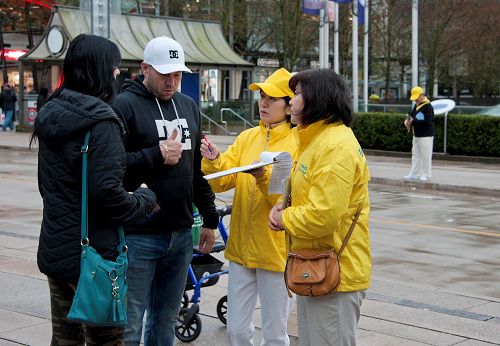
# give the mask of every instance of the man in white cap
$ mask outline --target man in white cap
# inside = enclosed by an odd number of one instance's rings
[[[128,322],[125,332],[126,345],[140,345],[143,317],[147,310],[144,338],[145,345],[173,345],[175,322],[177,318],[186,282],[188,267],[192,257],[193,244],[191,230],[193,224],[192,205],[197,206],[204,221],[200,237],[199,252],[210,253],[214,240],[214,230],[217,226],[218,218],[214,202],[215,197],[201,170],[200,144],[202,139],[201,118],[198,107],[192,99],[178,91],[182,77],[182,72],[191,72],[185,65],[184,51],[178,42],[168,37],[159,37],[151,40],[145,47],[144,60],[141,64],[142,74],[133,80],[126,80],[112,106],[125,124],[124,142],[127,153],[127,166],[124,183],[126,189],[132,191],[144,183],[156,193],[159,207],[155,215],[126,230],[129,262],[127,275],[128,285],[127,304]]]
[[[415,101],[415,104],[404,123],[408,130],[413,130],[412,155],[412,166],[409,174],[403,177],[406,181],[417,180],[425,182],[431,179],[432,158],[434,133],[435,133],[434,124],[434,111],[430,101],[425,95],[423,88],[417,86],[411,89],[411,93],[410,100]]]

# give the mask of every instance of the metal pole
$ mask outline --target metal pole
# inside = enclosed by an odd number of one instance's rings
[[[4,83],[7,82],[8,82],[7,63],[6,62],[4,49],[5,49],[4,45],[3,36],[3,18],[0,18],[0,41],[1,57],[1,61],[3,64],[3,79]]]
[[[19,64],[19,93],[18,108],[19,114],[18,112],[19,117],[18,120],[22,127],[26,126],[28,122],[27,121],[27,115],[25,109],[26,100],[25,102],[24,83],[24,63],[22,60],[18,60]]]
[[[358,76],[358,25],[357,0],[352,3],[352,15],[353,13],[352,20],[352,74],[353,110],[356,114],[359,109],[359,105]]]
[[[419,70],[418,61],[418,0],[412,0],[412,87],[419,85],[418,74],[418,68]]]
[[[334,2],[334,17],[335,15],[334,24],[334,70],[338,75],[339,71],[339,4],[336,2]]]
[[[325,63],[324,60],[324,48],[325,50],[324,43],[324,31],[323,29],[325,25],[323,19],[324,21],[324,9],[320,9],[319,20],[319,64],[320,68],[324,68]]]
[[[443,147],[445,156],[447,153],[447,122],[448,112],[446,112],[444,116],[444,142]]]
[[[364,88],[363,92],[364,98],[364,112],[368,112],[368,89],[369,73],[368,69],[369,49],[368,44],[369,46],[369,29],[368,24],[369,18],[369,0],[365,0],[364,23]]]
[[[108,38],[110,37],[110,4],[109,0],[92,0],[91,9],[91,30],[92,34]]]
[[[320,68],[328,68],[329,52],[329,23],[326,8],[326,1],[324,1],[322,10],[320,8],[319,21],[319,43],[320,47],[319,52],[319,62]]]
[[[329,27],[330,27],[329,23],[328,14],[326,8],[325,8],[323,18],[323,32],[324,48],[323,52],[324,56],[324,67],[322,68],[329,68]],[[327,1],[325,1],[325,7],[326,5]]]

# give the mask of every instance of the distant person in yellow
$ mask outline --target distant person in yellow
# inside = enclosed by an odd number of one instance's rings
[[[410,100],[415,102],[415,104],[405,120],[404,123],[408,131],[413,130],[412,153],[412,165],[409,174],[403,177],[406,181],[418,180],[424,182],[431,180],[433,143],[435,130],[434,125],[434,110],[430,101],[426,96],[422,87],[417,86],[411,89],[411,93]]]
[[[289,338],[287,334],[287,321],[291,304],[283,279],[286,257],[284,232],[272,232],[268,227],[268,214],[280,196],[267,194],[271,166],[265,166],[246,173],[238,173],[211,180],[210,185],[214,192],[223,192],[235,188],[231,221],[230,235],[224,256],[229,260],[228,308],[227,315],[227,333],[229,344],[237,346],[253,345],[254,326],[252,320],[258,296],[261,304],[262,336],[261,345],[289,345]],[[260,152],[267,151],[279,152],[286,151],[293,155],[297,148],[290,121],[290,109],[289,102],[293,94],[288,85],[291,75],[286,69],[280,68],[262,83],[254,83],[249,86],[249,90],[260,91],[260,98],[258,102],[260,118],[259,126],[242,132],[224,154],[208,139],[201,140],[202,171],[207,174],[249,164],[259,160]]]

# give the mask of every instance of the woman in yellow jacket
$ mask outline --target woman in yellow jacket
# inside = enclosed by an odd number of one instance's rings
[[[353,118],[351,107],[350,92],[341,77],[330,69],[302,71],[291,78],[290,85],[295,94],[291,101],[291,120],[297,127],[299,146],[297,158],[291,173],[291,206],[283,210],[281,203],[277,204],[270,213],[270,227],[274,230],[284,230],[290,237],[290,249],[311,249],[326,250],[333,249],[338,252],[359,208],[361,212],[352,234],[340,258],[341,278],[338,288],[332,294],[315,297],[297,296],[297,311],[300,345],[320,346],[325,345],[355,345],[357,324],[360,316],[360,307],[370,282],[371,263],[368,222],[370,206],[368,192],[369,171],[363,151],[349,126]]]
[[[270,232],[268,225],[269,212],[280,196],[267,194],[271,166],[266,166],[248,173],[239,173],[210,180],[210,184],[214,192],[223,192],[235,188],[232,213],[230,234],[224,256],[230,261],[229,266],[227,332],[229,344],[240,346],[253,345],[254,326],[252,320],[258,296],[261,304],[262,336],[261,345],[290,345],[286,329],[289,310],[291,304],[283,279],[286,256],[284,233]],[[287,152],[293,154],[297,148],[296,141],[289,118],[289,101],[293,94],[288,85],[291,74],[281,67],[262,83],[254,83],[249,86],[250,90],[260,90],[259,108],[260,120],[259,126],[242,132],[225,153],[220,153],[217,147],[206,139],[202,140],[201,151],[203,156],[202,169],[206,174],[250,164],[258,160],[262,151]]]

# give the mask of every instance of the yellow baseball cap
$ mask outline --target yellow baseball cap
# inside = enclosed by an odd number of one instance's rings
[[[423,87],[417,86],[411,89],[411,93],[410,100],[415,101],[420,95],[424,93]]]
[[[289,87],[289,81],[292,76],[286,69],[280,68],[268,77],[264,82],[260,83],[253,83],[249,85],[249,89],[253,91],[262,90],[269,96],[274,97],[285,97],[287,96],[291,98],[295,95]]]

